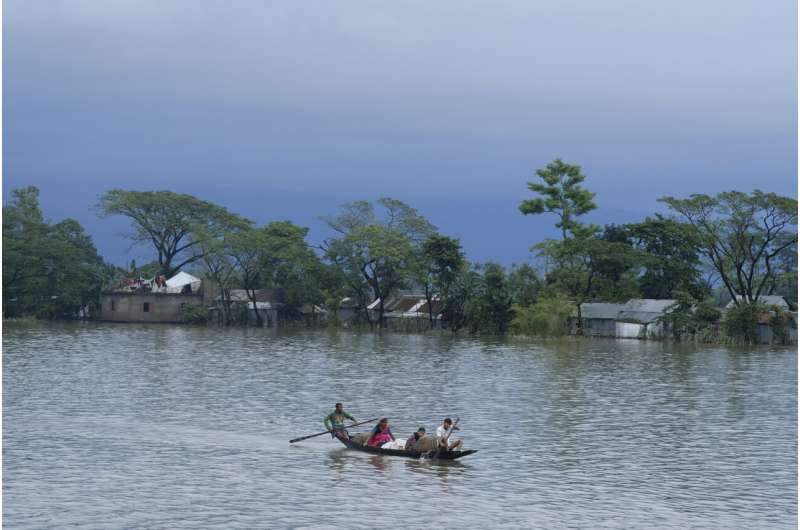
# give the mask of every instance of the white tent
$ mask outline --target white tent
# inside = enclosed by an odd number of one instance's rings
[[[166,280],[167,292],[174,293],[180,293],[186,285],[191,285],[191,292],[197,292],[200,288],[202,281],[188,273],[181,271],[172,277]]]

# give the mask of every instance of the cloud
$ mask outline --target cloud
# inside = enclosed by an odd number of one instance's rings
[[[211,198],[221,183],[239,195],[245,209],[262,193],[319,193],[354,198],[386,195],[515,201],[523,196],[535,169],[557,156],[583,165],[602,208],[654,209],[658,195],[759,187],[794,195],[796,168],[796,7],[793,2],[709,1],[638,2],[625,0],[588,1],[341,1],[276,2],[241,0],[233,2],[59,0],[51,2],[9,1],[4,4],[4,165],[7,187],[37,183],[44,189],[57,186],[76,198],[61,208],[69,216],[86,206],[86,197],[109,187],[171,187]]]

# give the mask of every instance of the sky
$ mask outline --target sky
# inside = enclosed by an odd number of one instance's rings
[[[259,223],[287,219],[311,228],[312,243],[330,236],[320,219],[348,201],[392,196],[413,205],[445,234],[460,238],[470,260],[512,264],[531,260],[530,245],[556,234],[552,216],[522,216],[517,208],[537,170],[556,157],[582,166],[599,208],[587,218],[599,224],[633,222],[663,210],[659,196],[760,189],[797,197],[797,15],[795,2],[786,0],[554,1],[294,1],[5,0],[3,12],[3,201],[14,187],[38,185],[46,216],[55,221],[72,216],[84,225],[107,260],[120,264],[151,257],[147,248],[130,248],[124,218],[99,218],[93,206],[102,192],[110,188],[178,190],[227,207]]]

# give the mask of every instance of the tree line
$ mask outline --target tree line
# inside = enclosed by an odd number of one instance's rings
[[[136,191],[113,189],[102,194],[95,206],[100,216],[121,216],[130,220],[132,242],[151,248],[154,261],[143,266],[116,267],[104,261],[79,223],[70,219],[55,223],[45,220],[38,203],[38,189],[31,187],[11,191],[11,202],[3,208],[3,308],[5,317],[32,315],[45,318],[74,318],[96,310],[101,290],[127,275],[171,275],[184,268],[201,275],[219,288],[223,324],[237,323],[230,291],[243,288],[253,303],[260,289],[271,289],[281,306],[282,319],[298,318],[303,305],[325,306],[334,321],[340,302],[345,296],[358,302],[361,322],[374,328],[384,325],[385,302],[404,289],[425,294],[431,322],[435,300],[449,329],[488,334],[517,333],[556,335],[565,332],[566,317],[592,301],[619,302],[634,298],[677,299],[681,308],[672,318],[676,334],[695,334],[709,328],[719,317],[714,308],[722,299],[733,299],[737,312],[757,314],[760,296],[775,293],[795,298],[797,283],[797,200],[772,193],[730,191],[713,195],[695,194],[686,198],[662,197],[671,215],[654,214],[636,223],[600,226],[582,220],[597,207],[581,167],[556,159],[536,172],[536,179],[527,186],[532,195],[519,203],[520,215],[552,220],[560,236],[533,244],[536,267],[527,263],[506,268],[496,263],[469,263],[457,238],[442,234],[418,211],[402,201],[388,198],[344,204],[337,213],[322,218],[334,234],[317,247],[308,243],[308,229],[287,221],[272,221],[261,226],[225,208],[192,196],[168,191]],[[379,301],[372,312],[365,308],[375,300]],[[255,311],[259,325],[264,318]]]

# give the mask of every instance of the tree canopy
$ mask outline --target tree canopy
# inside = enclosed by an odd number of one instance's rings
[[[381,211],[377,212],[375,206],[367,201],[357,201],[344,205],[338,216],[322,218],[339,236],[326,242],[326,256],[343,271],[354,294],[364,308],[374,299],[378,299],[377,319],[373,319],[367,311],[366,316],[371,325],[383,323],[384,305],[388,298],[411,279],[418,267],[419,251],[423,241],[435,231],[434,227],[413,208],[398,200],[383,197],[376,202]]]
[[[222,207],[186,194],[182,194],[169,191],[132,191],[113,188],[102,195],[97,205],[101,216],[121,215],[130,219],[134,231],[129,236],[134,242],[151,245],[156,253],[161,273],[169,277],[184,267],[197,261],[202,257],[202,253],[197,251],[205,238],[220,237],[229,231],[246,227],[250,222]]]
[[[38,201],[39,190],[33,186],[11,191],[11,203],[3,208],[3,309],[5,316],[32,315],[50,318],[75,318],[95,308],[104,279],[114,272],[113,267],[107,266],[97,252],[91,239],[76,220],[68,219],[54,224],[45,220]]]
[[[556,226],[562,233],[562,238],[573,237],[587,237],[597,230],[593,225],[582,225],[577,218],[595,209],[596,205],[594,199],[595,194],[580,185],[587,177],[583,174],[580,166],[564,163],[560,158],[556,158],[543,169],[538,169],[536,173],[542,182],[528,182],[529,189],[538,194],[536,198],[525,200],[519,206],[520,211],[525,215],[535,215],[545,213],[555,214],[558,218]]]
[[[787,255],[795,255],[797,246],[797,200],[757,190],[750,194],[736,191],[719,193],[715,196],[695,194],[686,199],[667,197],[660,199],[691,226],[699,242],[700,250],[716,271],[728,292],[737,305],[742,302],[755,303],[761,294],[772,294],[780,272],[776,265]]]

